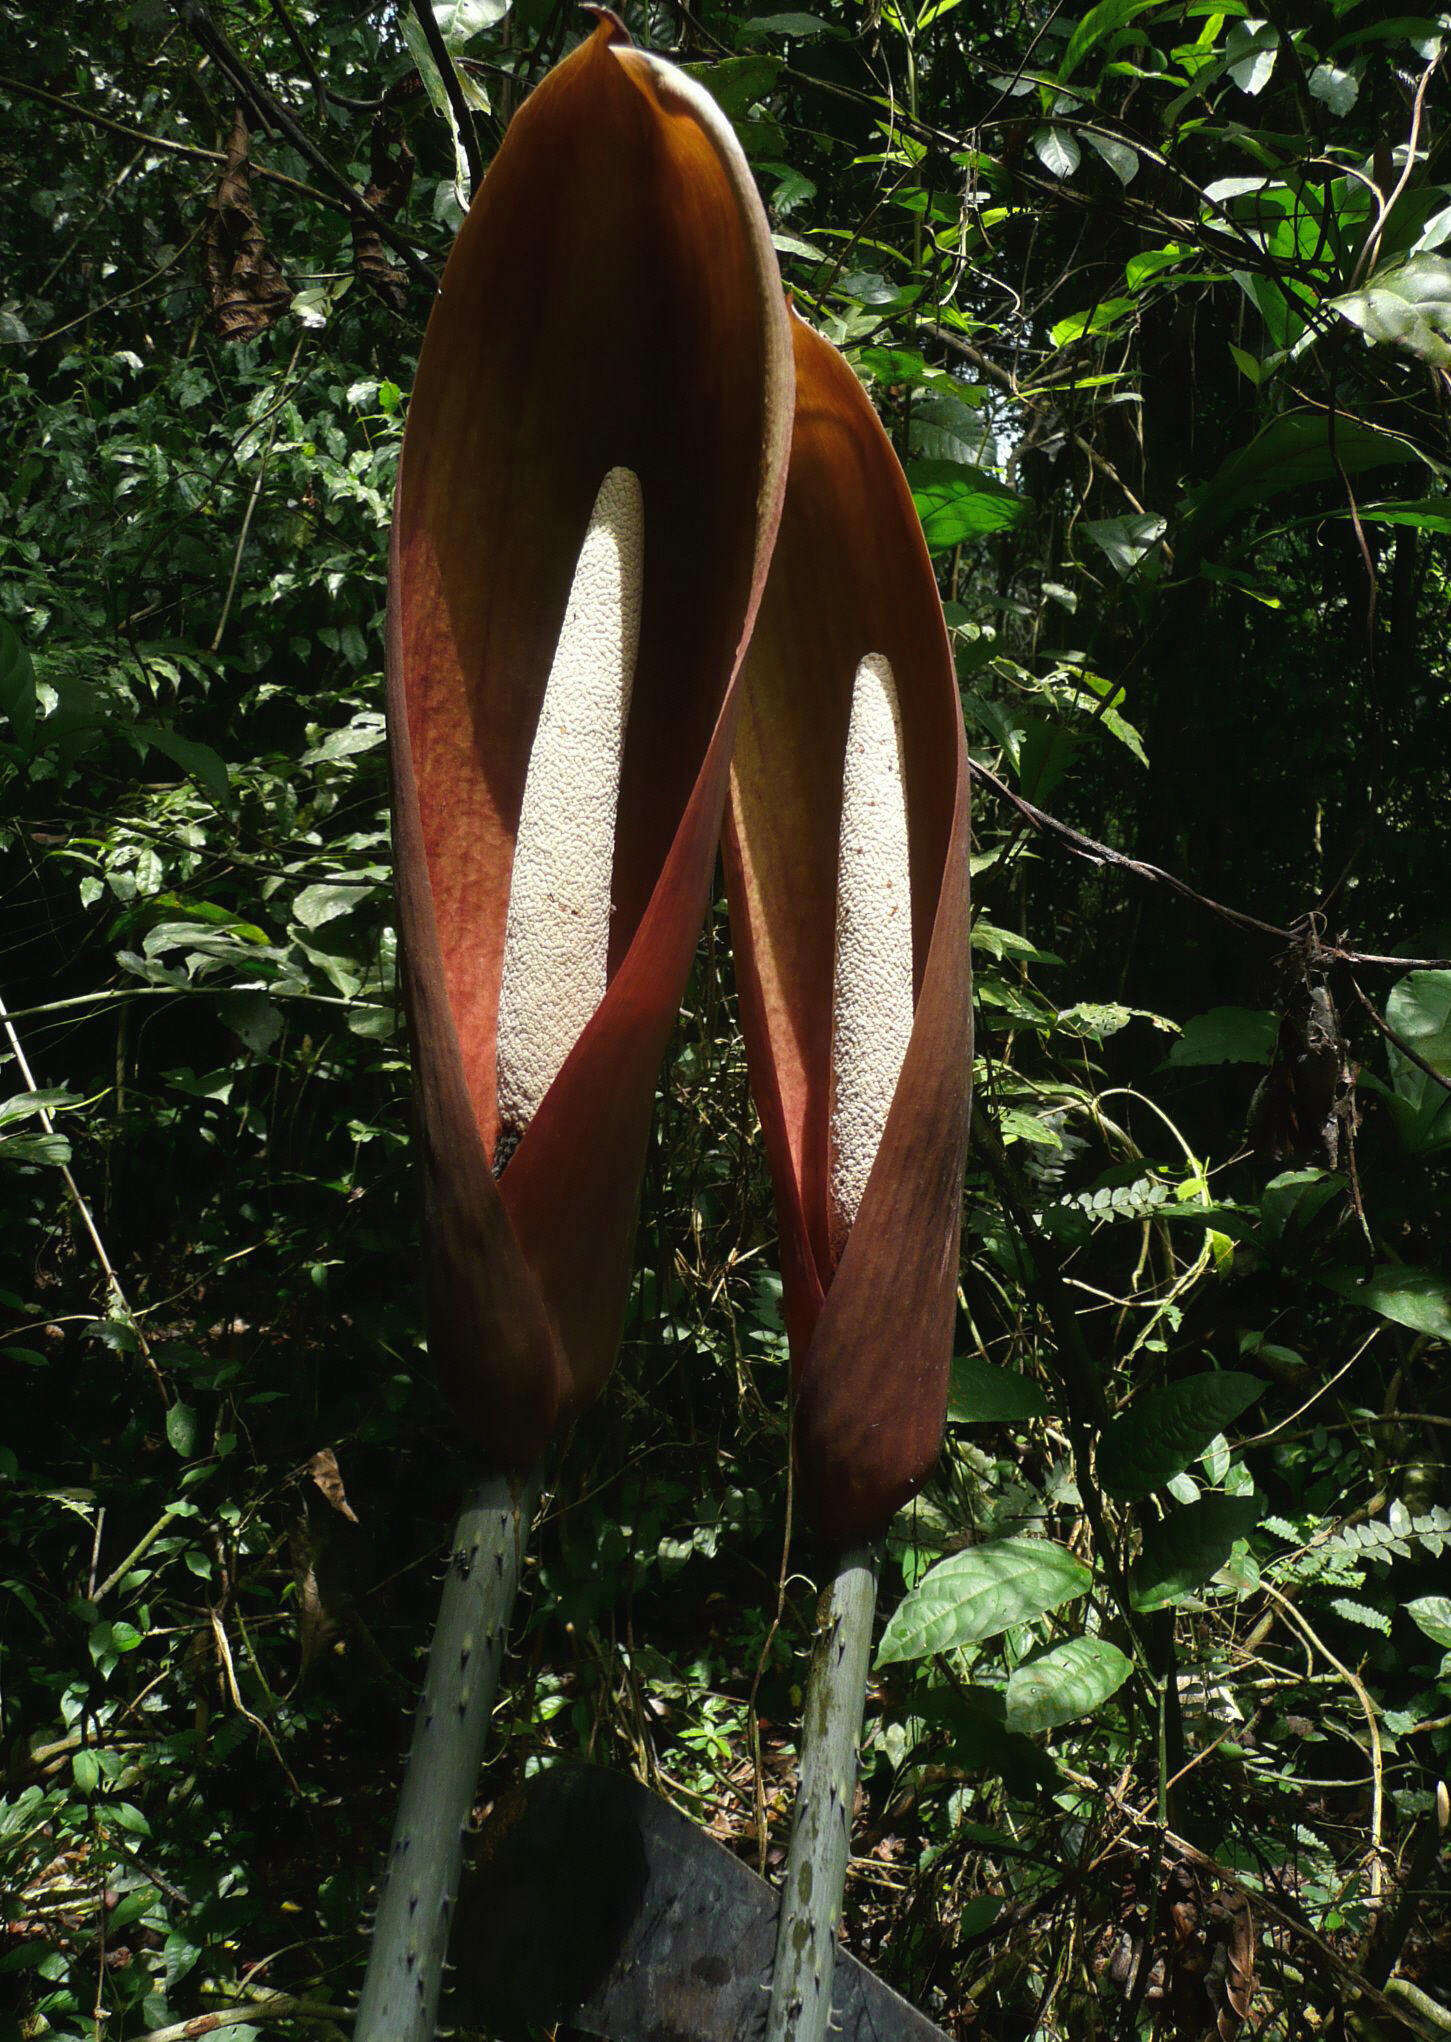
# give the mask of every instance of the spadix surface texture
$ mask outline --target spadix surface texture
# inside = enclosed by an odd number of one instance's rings
[[[638,643],[644,556],[644,514],[639,482],[629,470],[616,467],[602,482],[581,546],[526,768],[510,883],[497,1027],[498,1105],[502,1137],[513,1144],[521,1137],[606,990],[615,838],[622,754]]]
[[[734,133],[706,93],[667,65],[631,48],[619,23],[604,15],[586,42],[539,85],[514,120],[456,241],[425,339],[404,442],[394,521],[390,601],[389,712],[399,910],[426,1201],[431,1349],[452,1400],[489,1460],[510,1467],[535,1458],[559,1421],[599,1390],[613,1360],[627,1295],[634,1216],[655,1083],[706,903],[737,707],[735,679],[762,587],[781,502],[792,409],[791,343],[768,226]],[[579,794],[570,722],[592,724],[589,793]],[[547,913],[579,913],[578,949],[541,928]],[[568,835],[540,850],[564,816]]]
[[[839,1253],[856,1218],[880,1144],[910,1037],[915,1008],[909,852],[901,721],[890,663],[871,653],[858,666],[853,686],[845,749],[840,815],[831,1050],[830,1189],[833,1250]]]
[[[748,1062],[772,1171],[795,1390],[795,1439],[803,1499],[820,1532],[842,1547],[876,1536],[928,1473],[940,1444],[951,1350],[971,1060],[966,756],[957,686],[935,581],[904,476],[861,386],[836,351],[793,316],[797,403],[785,513],[746,669],[727,836],[727,877]],[[892,749],[899,737],[900,804],[894,809]],[[903,820],[909,906],[900,902]],[[902,982],[910,942],[910,1022]]]

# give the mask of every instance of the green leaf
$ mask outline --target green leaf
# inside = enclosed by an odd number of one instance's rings
[[[1426,971],[1408,974],[1394,986],[1386,1002],[1386,1022],[1425,1061],[1451,1081],[1451,972]],[[1414,1152],[1423,1153],[1451,1142],[1451,1094],[1392,1044],[1387,1049],[1393,1094],[1392,1107],[1402,1139]]]
[[[943,551],[964,541],[1011,528],[1027,514],[1027,502],[985,470],[949,461],[914,460],[907,463],[907,475],[929,549]]]
[[[1137,300],[1131,297],[1111,297],[1098,300],[1093,306],[1068,315],[1054,324],[1050,331],[1050,339],[1055,347],[1062,347],[1082,338],[1111,332],[1118,323],[1137,309]]]
[[[84,1748],[74,1753],[72,1759],[72,1773],[75,1786],[80,1793],[87,1795],[95,1793],[100,1783],[100,1768],[97,1754],[89,1748]]]
[[[1113,35],[1137,16],[1161,4],[1163,0],[1100,0],[1073,28],[1057,77],[1063,83],[1071,77],[1090,50],[1103,40]]]
[[[1261,1498],[1208,1494],[1188,1506],[1173,1510],[1144,1530],[1142,1548],[1133,1573],[1131,1597],[1134,1608],[1146,1613],[1180,1601],[1209,1579],[1228,1561],[1234,1542],[1249,1535],[1261,1515]]]
[[[1269,82],[1275,68],[1279,50],[1278,34],[1272,24],[1246,19],[1235,22],[1231,27],[1226,42],[1229,75],[1248,96],[1258,96]]]
[[[1223,462],[1214,475],[1188,499],[1186,521],[1200,543],[1250,508],[1286,490],[1338,479],[1339,473],[1354,474],[1382,466],[1425,459],[1413,441],[1339,414],[1335,421],[1333,450],[1326,413],[1302,409],[1282,414]]]
[[[182,1400],[177,1400],[167,1408],[165,1426],[168,1441],[174,1450],[184,1459],[192,1457],[195,1450],[199,1426],[198,1414],[194,1408]]]
[[[758,54],[727,58],[715,64],[687,64],[680,67],[709,91],[729,118],[740,121],[752,107],[770,93],[781,68],[781,58]]]
[[[900,1604],[887,1627],[877,1658],[878,1665],[913,1659],[995,1636],[1014,1625],[1026,1623],[1086,1593],[1092,1582],[1091,1569],[1064,1548],[1044,1540],[1012,1537],[969,1548],[935,1565]]]
[[[1404,1604],[1406,1611],[1428,1639],[1445,1650],[1451,1651],[1451,1596],[1427,1595]]]
[[[1342,69],[1327,61],[1318,64],[1307,79],[1310,96],[1326,105],[1334,115],[1343,116],[1354,108],[1359,92],[1359,79],[1353,71]]]
[[[1032,139],[1034,151],[1050,174],[1061,179],[1070,178],[1081,164],[1081,151],[1071,131],[1056,125],[1047,125],[1035,130]]]
[[[1116,1646],[1104,1639],[1084,1636],[1062,1642],[1016,1668],[1008,1680],[1005,1726],[1011,1731],[1029,1734],[1048,1730],[1093,1713],[1121,1687],[1132,1671],[1132,1661]]]
[[[177,765],[209,795],[219,809],[228,810],[233,799],[226,766],[212,747],[183,737],[165,727],[137,725],[130,734],[137,743],[161,753]]]
[[[1229,1063],[1267,1064],[1274,1053],[1279,1022],[1271,1012],[1219,1006],[1189,1020],[1170,1050],[1165,1064],[1175,1067],[1217,1065]]]
[[[1346,1190],[1346,1179],[1338,1174],[1314,1168],[1279,1173],[1265,1188],[1260,1203],[1262,1229],[1267,1240],[1278,1243],[1292,1230],[1303,1232],[1327,1204]]]
[[[1080,529],[1106,557],[1115,573],[1125,577],[1136,569],[1162,537],[1166,528],[1166,519],[1156,514],[1127,514],[1119,517],[1084,521]]]
[[[222,1019],[254,1054],[266,1055],[281,1034],[283,1026],[282,1016],[273,1002],[261,990],[228,992],[219,996],[218,1005]]]
[[[1018,1422],[1047,1416],[1050,1408],[1040,1387],[1033,1381],[1012,1370],[963,1358],[952,1361],[947,1417],[955,1422],[972,1424]]]
[[[1436,1272],[1397,1264],[1383,1264],[1364,1282],[1351,1271],[1334,1272],[1322,1279],[1328,1287],[1353,1304],[1362,1305],[1387,1319],[1434,1338],[1451,1341],[1451,1282]]]
[[[743,43],[760,41],[770,37],[778,37],[802,40],[823,36],[845,40],[850,38],[850,31],[844,26],[804,12],[786,12],[774,15],[753,18],[742,24],[738,39]]]
[[[512,0],[432,0],[434,14],[446,45],[451,51],[460,49],[485,29],[498,23],[508,12]]]
[[[370,889],[356,885],[343,883],[316,883],[303,888],[293,902],[293,913],[304,928],[314,930],[351,911],[366,897]]]
[[[80,1096],[64,1087],[53,1087],[15,1094],[0,1103],[0,1130],[14,1122],[29,1118],[44,1110],[54,1113],[80,1104]]]
[[[1129,1410],[1112,1420],[1103,1433],[1098,1450],[1098,1474],[1108,1493],[1123,1498],[1144,1496],[1190,1466],[1200,1453],[1263,1392],[1260,1381],[1247,1373],[1232,1371],[1200,1373],[1137,1398]]]
[[[1085,137],[1089,145],[1107,165],[1125,188],[1138,173],[1141,158],[1135,149],[1117,140],[1088,131]]]
[[[1360,289],[1329,300],[1331,307],[1366,334],[1372,342],[1391,345],[1441,368],[1451,365],[1451,260],[1427,251],[1373,273]]]

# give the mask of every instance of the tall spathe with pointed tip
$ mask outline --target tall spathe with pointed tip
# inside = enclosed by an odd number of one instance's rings
[[[748,1060],[775,1189],[794,1382],[795,1447],[805,1501],[817,1529],[838,1549],[876,1537],[928,1472],[941,1443],[952,1335],[972,1045],[968,937],[968,776],[959,697],[935,579],[905,477],[866,395],[845,360],[801,319],[792,316],[797,398],[786,508],[747,664],[727,826],[727,875]]]
[[[705,910],[734,728],[737,674],[764,581],[784,488],[794,374],[786,315],[766,220],[734,133],[709,96],[675,68],[631,47],[618,21],[603,12],[587,42],[543,81],[513,122],[456,242],[425,340],[403,448],[393,537],[388,675],[399,908],[427,1208],[430,1344],[448,1394],[491,1465],[522,1468],[600,1388],[613,1361],[626,1302],[635,1211],[656,1078]]]

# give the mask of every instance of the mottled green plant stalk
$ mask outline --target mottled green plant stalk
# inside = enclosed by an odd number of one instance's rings
[[[432,2042],[467,1827],[487,1735],[530,1525],[539,1494],[539,1478],[496,1475],[480,1481],[459,1513],[378,1904],[369,1962],[353,2042]]]

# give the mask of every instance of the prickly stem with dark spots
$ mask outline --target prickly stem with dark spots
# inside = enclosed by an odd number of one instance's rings
[[[875,1544],[846,1553],[822,1596],[805,1703],[798,1791],[780,1903],[766,2042],[823,2042],[829,2023],[836,1940],[849,1853],[851,1822],[881,1549]]]
[[[354,2031],[354,2042],[434,2042],[450,1920],[524,1549],[540,1487],[537,1477],[490,1476],[477,1484],[459,1516],[405,1771],[386,1873],[381,1884],[368,1967]],[[484,1553],[492,1557],[494,1566],[477,1564]]]

